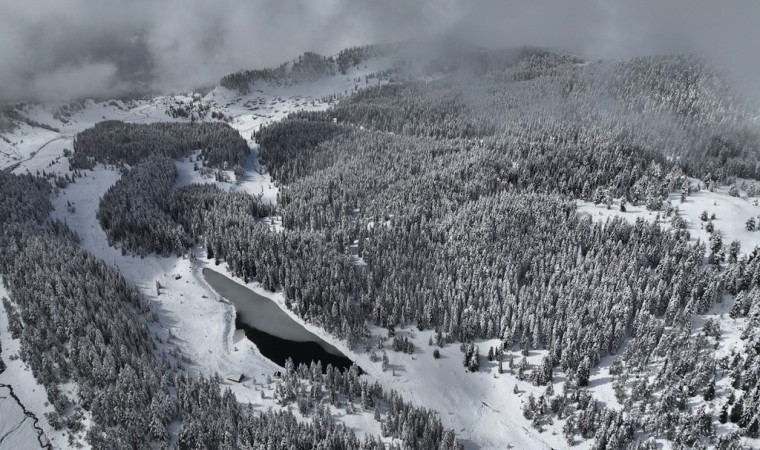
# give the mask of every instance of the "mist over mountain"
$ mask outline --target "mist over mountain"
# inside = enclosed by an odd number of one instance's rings
[[[579,449],[760,449],[760,54],[760,0],[713,3],[701,0],[218,0],[0,0],[0,449],[353,449],[372,450]]]
[[[448,35],[490,48],[524,45],[544,46],[573,52],[588,58],[623,58],[645,54],[696,52],[711,57],[755,93],[760,92],[754,82],[760,71],[760,57],[753,47],[760,41],[760,28],[756,26],[760,2],[741,0],[729,3],[678,0],[662,2],[648,0],[639,2],[585,0],[566,2],[552,0],[491,2],[486,0],[360,1],[334,0],[279,2],[270,0],[205,2],[201,0],[155,2],[143,0],[116,3],[93,0],[36,1],[6,0],[0,18],[0,101],[49,100],[110,96],[139,92],[183,90],[216,83],[222,75],[244,68],[273,66],[309,50],[330,55],[349,45],[402,40],[421,36]]]

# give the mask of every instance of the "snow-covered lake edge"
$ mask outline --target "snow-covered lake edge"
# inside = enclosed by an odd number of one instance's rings
[[[544,390],[507,373],[498,375],[494,364],[485,364],[477,374],[465,371],[457,343],[440,348],[441,359],[433,360],[428,342],[432,330],[417,330],[413,325],[395,330],[416,345],[412,355],[388,351],[392,369],[385,371],[362,350],[348,348],[344,341],[301,319],[286,308],[282,293],[265,291],[258,283],[246,283],[230,274],[224,263],[217,265],[206,257],[201,247],[193,248],[195,259],[151,256],[143,258],[121,255],[121,249],[110,247],[95,217],[100,196],[121,176],[117,170],[100,166],[56,195],[54,217],[64,220],[81,236],[83,247],[114,266],[149,299],[161,322],[151,330],[163,342],[158,351],[176,350],[183,367],[191,373],[212,374],[244,373],[252,379],[242,383],[226,383],[243,403],[249,403],[260,410],[278,406],[271,399],[271,387],[262,381],[280,367],[263,357],[256,347],[235,330],[235,310],[229,303],[222,301],[201,276],[202,269],[209,266],[275,302],[290,317],[346,354],[385,387],[399,390],[409,402],[437,410],[443,420],[469,448],[503,448],[510,444],[518,448],[563,448],[567,445],[561,434],[563,421],[557,421],[542,433],[531,428],[520,412],[520,404],[529,394],[541,395]],[[61,125],[61,132],[25,130],[24,144],[17,149],[22,160],[13,162],[15,172],[43,171],[65,174],[69,169],[62,150],[69,148],[76,132],[106,118],[137,122],[178,120],[165,114],[166,108],[178,101],[193,102],[195,95],[161,97],[132,104],[91,102],[66,125]],[[213,105],[232,119],[228,122],[256,149],[250,134],[261,126],[286,116],[290,111],[326,109],[330,104],[318,101],[319,96],[351,88],[354,83],[341,78],[315,86],[278,87],[239,98],[221,88],[198,100]],[[700,212],[715,213],[714,226],[721,232],[726,243],[737,239],[744,254],[760,242],[760,231],[750,232],[743,227],[746,219],[760,215],[760,209],[752,198],[728,196],[728,186],[710,192],[704,190],[691,194],[684,204],[672,193],[670,202],[679,209],[694,242],[708,240]],[[269,175],[259,169],[254,156],[241,183],[217,183],[222,189],[240,190],[276,202],[278,190]],[[616,199],[610,208],[579,202],[578,213],[590,215],[595,222],[617,214],[630,221],[640,217],[649,221],[658,220],[658,214],[632,205],[622,214]],[[615,357],[607,357],[591,375],[591,392],[608,407],[620,408],[613,391],[608,366]],[[339,420],[358,433],[379,433],[378,425],[366,414],[342,415]],[[17,383],[26,383],[33,393],[23,402],[40,414],[52,409],[45,406],[30,374],[21,372]],[[724,348],[733,345],[739,327],[726,318],[726,303],[708,313],[723,320]],[[177,162],[180,173],[179,185],[215,182],[200,177],[187,160]],[[48,111],[30,107],[30,113],[41,120],[53,120]],[[532,351],[527,359],[530,364],[539,365],[544,352]],[[48,430],[56,445],[67,446],[65,436]],[[378,336],[388,334],[386,329],[370,327],[373,345]],[[245,103],[255,100],[267,106],[253,113]],[[478,341],[482,354],[498,340]],[[563,376],[558,372],[554,389],[561,393]],[[508,352],[516,360],[522,357],[518,352]],[[588,448],[591,443],[583,442],[576,447]],[[663,226],[671,226],[659,214]]]

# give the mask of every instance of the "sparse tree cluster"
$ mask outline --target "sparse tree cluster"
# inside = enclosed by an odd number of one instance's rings
[[[351,47],[341,50],[336,57],[335,61],[337,65],[338,71],[342,74],[346,74],[349,68],[357,66],[368,59],[385,55],[398,48],[398,45],[390,44],[377,44],[370,45]]]

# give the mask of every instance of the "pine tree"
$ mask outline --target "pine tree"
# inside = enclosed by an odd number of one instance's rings
[[[741,421],[744,411],[744,407],[743,409],[744,403],[743,398],[736,401],[731,409],[730,413],[729,418],[732,423],[738,423]]]
[[[729,246],[729,250],[728,261],[729,263],[733,263],[737,262],[738,258],[738,255],[740,251],[740,243],[737,241],[732,241]]]
[[[725,424],[728,420],[728,404],[724,404],[719,414],[718,418],[720,423]]]
[[[705,401],[710,401],[714,399],[715,397],[715,383],[714,379],[711,379],[707,387],[704,392],[703,397]]]
[[[467,367],[470,372],[477,372],[479,369],[479,350],[477,346],[472,346],[471,348],[469,360],[467,362]]]
[[[752,420],[747,428],[746,433],[747,436],[753,438],[757,438],[759,435],[760,430],[760,426],[758,416],[755,416]]]
[[[566,422],[563,427],[563,435],[565,439],[569,446],[574,446],[575,444],[574,433],[575,435],[575,421],[572,416],[567,418]]]

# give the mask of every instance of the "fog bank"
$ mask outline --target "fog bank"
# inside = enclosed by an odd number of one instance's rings
[[[37,100],[63,100],[87,96],[113,96],[129,92],[183,90],[216,83],[221,76],[239,69],[273,66],[309,50],[330,55],[347,46],[377,42],[397,41],[419,36],[450,35],[488,47],[527,45],[545,46],[569,51],[591,58],[618,58],[657,53],[694,52],[708,54],[755,92],[760,76],[760,26],[760,2],[752,0],[713,2],[701,0],[640,1],[604,0],[559,1],[555,0],[297,0],[285,2],[274,0],[162,0],[105,1],[101,0],[5,0],[0,22],[0,101]]]

